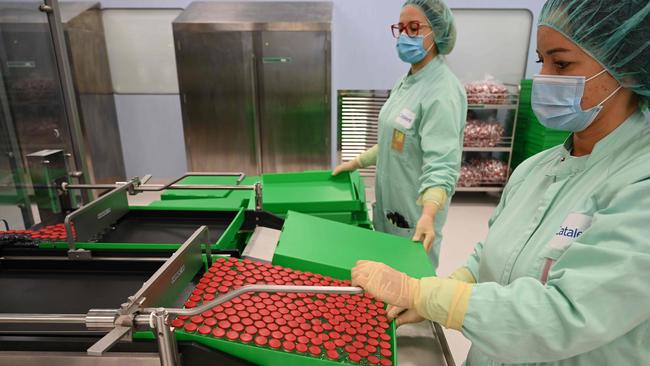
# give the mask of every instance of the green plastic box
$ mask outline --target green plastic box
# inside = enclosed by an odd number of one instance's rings
[[[290,211],[295,211],[309,213],[340,212],[362,211],[365,199],[363,195],[363,185],[357,172],[351,173],[343,173],[334,177],[331,175],[331,171],[309,171],[298,173],[288,173],[268,174],[262,175],[263,193],[263,206],[265,210],[280,214]]]

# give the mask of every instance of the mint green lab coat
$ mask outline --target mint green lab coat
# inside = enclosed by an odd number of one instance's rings
[[[381,110],[379,117],[379,131],[376,176],[376,203],[373,210],[373,223],[377,230],[409,238],[414,235],[416,223],[421,215],[422,208],[416,204],[417,198],[429,187],[440,187],[445,189],[450,200],[454,192],[459,173],[462,153],[463,135],[467,112],[467,103],[464,88],[445,63],[441,57],[436,57],[415,74],[403,77],[392,90],[390,97]],[[435,240],[429,254],[435,267],[437,267],[442,237],[442,228],[447,216],[448,201],[444,208],[437,213],[435,223]],[[390,212],[397,212],[405,218],[409,228],[400,228],[388,220],[386,216]],[[395,135],[404,137],[403,142],[395,144]]]
[[[591,155],[577,158],[570,155],[571,139],[564,145],[543,152],[525,161],[514,173],[491,220],[489,233],[485,241],[478,244],[467,265],[478,281],[472,292],[462,331],[473,342],[466,365],[473,366],[508,365],[512,364],[574,366],[619,365],[650,365],[650,123],[639,111],[596,145]]]

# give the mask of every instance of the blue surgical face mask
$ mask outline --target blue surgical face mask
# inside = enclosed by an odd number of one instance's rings
[[[567,76],[535,75],[533,79],[532,98],[532,109],[542,125],[548,128],[565,131],[574,132],[582,131],[589,127],[603,108],[604,104],[620,90],[620,86],[604,100],[597,105],[586,110],[582,110],[581,103],[586,83],[607,72],[605,68],[597,74],[587,79],[583,76]]]
[[[406,34],[402,33],[398,39],[396,47],[399,56],[401,60],[407,63],[415,64],[423,60],[433,45],[428,49],[424,49],[424,38],[432,34],[434,32],[430,32],[429,34],[422,36],[410,37]]]

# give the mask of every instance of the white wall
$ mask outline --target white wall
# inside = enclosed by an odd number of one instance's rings
[[[101,0],[102,5],[111,65],[116,92],[122,95],[121,101],[131,100],[128,111],[120,111],[118,106],[118,113],[126,119],[131,112],[140,115],[139,126],[132,129],[128,123],[120,123],[122,133],[128,135],[148,130],[141,127],[162,129],[171,134],[180,134],[182,143],[182,121],[179,107],[157,109],[150,105],[136,103],[136,95],[160,96],[168,103],[179,104],[178,99],[166,98],[166,94],[178,94],[171,28],[171,21],[191,0]],[[535,74],[539,68],[534,63],[534,43],[529,48],[529,38],[534,37],[535,23],[543,0],[450,0],[449,5],[455,10],[459,32],[456,49],[447,59],[461,80],[467,81],[480,78],[489,73],[505,81],[515,83],[524,76]],[[336,101],[336,91],[340,89],[390,89],[396,80],[407,70],[407,66],[396,57],[393,40],[388,26],[396,21],[403,1],[387,0],[333,0],[334,6],[332,37],[332,100]],[[127,175],[151,173],[157,176],[169,173],[169,161],[180,161],[171,152],[184,151],[184,147],[160,151],[143,135],[136,139],[141,141],[143,154],[154,154],[161,158],[159,164],[145,165],[127,163]],[[332,141],[336,141],[336,106],[333,104]],[[133,159],[127,151],[138,151],[125,146],[125,160]],[[139,161],[150,163],[156,159],[144,159],[139,155]],[[336,159],[335,144],[333,144],[332,159]],[[170,170],[177,171],[186,167],[180,165]],[[493,9],[488,12],[479,10],[487,7]],[[125,144],[130,142],[123,138]]]

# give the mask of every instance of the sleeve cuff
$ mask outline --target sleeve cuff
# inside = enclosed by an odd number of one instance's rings
[[[422,206],[426,203],[433,203],[437,205],[439,209],[443,209],[447,201],[448,196],[446,191],[440,187],[429,187],[421,194],[416,202],[418,206]]]

